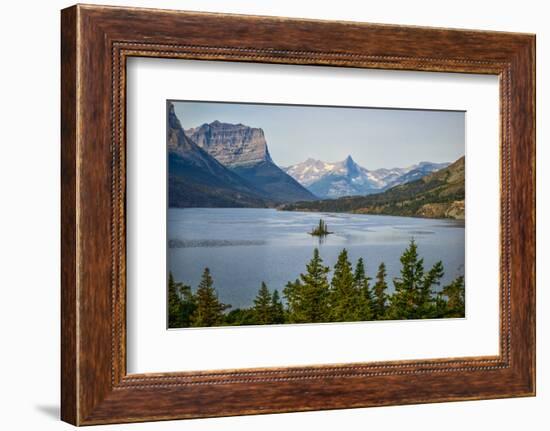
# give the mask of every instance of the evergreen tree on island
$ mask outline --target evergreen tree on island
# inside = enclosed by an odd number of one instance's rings
[[[293,282],[288,282],[283,292],[288,304],[288,315],[289,323],[314,323],[325,322],[328,315],[328,302],[330,290],[328,279],[328,275],[330,268],[323,265],[322,259],[317,248],[315,248],[312,259],[306,266],[306,274],[300,274],[300,278]]]
[[[195,294],[196,302],[196,308],[191,317],[191,326],[198,327],[207,327],[220,325],[224,323],[224,311],[231,306],[224,304],[219,301],[219,300],[213,284],[213,280],[208,268],[205,268],[202,277],[201,281]]]
[[[325,220],[320,219],[317,227],[313,229],[310,233],[310,235],[315,236],[323,236],[333,233],[328,230],[328,225],[323,221]]]

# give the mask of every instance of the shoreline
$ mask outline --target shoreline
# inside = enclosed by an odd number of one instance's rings
[[[289,209],[285,209],[279,206],[267,207],[198,207],[167,207],[167,210],[176,209],[218,209],[222,210],[227,209],[253,210],[262,209],[274,210],[280,212],[299,213],[301,212],[310,214],[314,213],[323,214],[347,214],[354,215],[377,216],[403,218],[410,218],[430,220],[441,220],[458,222],[464,224],[465,224],[465,218],[439,217],[432,217],[416,215],[399,215],[395,214],[373,213],[346,211],[323,211],[303,209],[299,209],[293,210]]]
[[[411,218],[433,220],[447,220],[465,223],[465,218],[441,217],[433,217],[417,215],[404,215],[381,213],[360,212],[350,211],[329,211],[309,210],[304,208],[293,210],[294,209],[274,208],[278,211],[287,212],[319,213],[320,214],[349,214],[358,215],[379,216],[390,217]]]

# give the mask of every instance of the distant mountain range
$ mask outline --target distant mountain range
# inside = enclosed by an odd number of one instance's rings
[[[369,214],[377,214],[424,217],[433,218],[445,218],[464,219],[465,211],[465,158],[461,157],[449,166],[408,183],[395,186],[384,192],[365,196],[353,196],[310,202],[300,202],[288,204],[280,208],[284,210],[307,211],[346,212]]]
[[[286,172],[319,198],[337,198],[345,196],[366,195],[382,192],[392,187],[418,179],[428,174],[447,167],[450,163],[440,163],[424,162],[404,168],[400,168],[368,170],[355,162],[350,155],[344,161],[329,163],[310,158],[301,163],[284,168]]]
[[[168,147],[169,207],[266,207],[285,202],[304,201],[316,199],[314,195],[273,163],[269,154],[263,131],[240,124],[235,125],[224,123],[218,121],[185,131],[171,103],[168,115]]]

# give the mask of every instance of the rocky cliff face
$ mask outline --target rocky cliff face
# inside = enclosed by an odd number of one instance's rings
[[[263,193],[264,198],[277,202],[285,202],[304,201],[316,199],[314,195],[276,165],[271,158],[263,130],[259,128],[254,128],[241,124],[231,124],[215,121],[185,131],[186,138],[191,140],[221,164],[238,175]]]
[[[270,202],[265,197],[263,193],[238,175],[224,166],[186,136],[179,120],[175,113],[173,105],[169,105],[167,142],[168,150],[168,171],[169,189],[168,198],[170,207],[266,207]]]
[[[174,106],[170,103],[168,117],[168,150],[169,154],[176,154],[187,162],[195,164],[196,166],[207,167],[209,164],[220,165],[211,159],[205,151],[200,149],[196,144],[185,135],[183,128],[178,118],[175,113]]]
[[[267,145],[263,130],[260,128],[253,128],[240,124],[231,124],[215,121],[209,124],[204,124],[198,127],[185,130],[185,135],[226,167],[233,167],[254,164],[266,161],[272,162]]]

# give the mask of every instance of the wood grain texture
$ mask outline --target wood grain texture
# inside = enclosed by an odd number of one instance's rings
[[[77,210],[76,197],[76,86],[77,42],[76,9],[72,8],[62,14],[61,29],[61,183],[61,253],[62,257],[61,276],[62,289],[61,294],[61,312],[62,316],[61,337],[61,416],[63,420],[72,423],[77,423],[78,398],[77,391],[77,319],[76,242],[76,216]]]
[[[535,196],[534,88],[535,40],[533,35],[245,16],[77,5],[62,12],[62,419],[76,425],[373,406],[534,395],[535,386]],[[501,132],[501,303],[500,354],[496,357],[441,358],[431,360],[280,368],[126,375],[125,326],[126,269],[125,250],[126,58],[138,56],[209,60],[494,74],[500,76]]]

